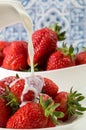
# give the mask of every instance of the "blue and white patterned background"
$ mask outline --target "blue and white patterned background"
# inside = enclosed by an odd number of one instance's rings
[[[31,16],[33,22],[33,26],[34,30],[36,30],[42,27],[51,25],[56,22],[57,22],[63,26],[63,30],[67,31],[66,32],[66,42],[69,46],[69,44],[73,44],[75,48],[76,46],[81,47],[84,45],[86,45],[86,0],[19,0],[26,10],[29,15]],[[27,34],[22,24],[18,23],[18,24],[8,27],[7,27],[0,31],[0,40],[5,40],[9,41],[16,40],[27,40],[28,38]]]

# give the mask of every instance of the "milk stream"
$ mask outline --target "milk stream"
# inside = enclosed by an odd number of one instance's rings
[[[26,14],[22,14],[23,16],[23,20],[22,21],[24,26],[25,26],[27,33],[29,36],[28,49],[28,51],[30,59],[31,73],[31,75],[34,75],[34,65],[33,65],[34,51],[32,41],[32,35],[33,31],[32,24],[31,25],[28,26],[29,22],[28,18]],[[30,29],[29,26],[31,27]]]
[[[28,77],[24,78],[25,82],[24,89],[22,93],[21,100],[22,102],[23,100],[23,95],[29,91],[27,90],[32,90],[35,94],[36,97],[41,91],[44,84],[44,81],[42,77],[40,76],[36,76],[34,73],[33,59],[34,55],[34,50],[32,42],[33,25],[32,21],[30,17],[26,12],[23,7],[20,3],[21,2],[19,2],[15,0],[0,0],[0,20],[1,18],[0,23],[0,28],[2,28],[10,25],[13,24],[20,22],[22,23],[26,30],[29,38],[28,39],[28,51],[30,59],[31,72],[31,76],[27,78]],[[14,85],[18,80],[22,80],[20,79],[22,78],[18,79],[11,83],[10,87]],[[25,102],[23,102],[21,106],[25,104]]]
[[[24,79],[25,81],[24,89],[22,93],[21,98],[22,103],[21,106],[22,106],[26,103],[28,102],[24,102],[23,99],[23,95],[29,91],[27,90],[32,90],[34,93],[34,95],[36,98],[41,91],[44,83],[43,80],[44,79],[40,76],[35,76],[34,71],[33,61],[34,55],[34,50],[32,42],[32,37],[33,29],[33,25],[30,18],[24,10],[22,10],[21,13],[21,19],[24,26],[26,30],[28,35],[29,35],[28,50],[28,51],[30,58],[31,73],[31,76],[29,77],[27,77]]]

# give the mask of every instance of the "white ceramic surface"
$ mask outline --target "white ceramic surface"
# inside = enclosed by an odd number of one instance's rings
[[[51,79],[55,82],[56,82],[60,89],[61,90],[69,91],[72,86],[73,86],[74,90],[78,90],[78,92],[81,92],[85,97],[86,95],[86,65],[81,65],[79,66],[73,67],[62,69],[50,71],[42,72],[36,72],[35,75],[39,75],[50,78]],[[57,130],[82,130],[80,129],[85,130],[86,128],[86,111],[83,116],[82,116],[76,120],[70,123],[65,125],[59,126],[52,128],[46,128],[48,129],[43,128],[42,130],[54,130],[52,129]],[[0,68],[0,79],[4,78],[5,77],[14,75],[19,74],[20,77],[25,77],[30,76],[31,73],[29,72],[24,72],[12,71]],[[86,108],[86,99],[82,102],[83,106],[85,106]],[[4,129],[0,128],[2,129],[0,130],[6,130]],[[37,129],[35,130],[39,130],[41,129]]]

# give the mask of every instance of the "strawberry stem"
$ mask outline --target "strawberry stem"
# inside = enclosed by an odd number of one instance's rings
[[[79,102],[83,100],[85,98],[82,94],[77,92],[78,91],[73,91],[71,87],[70,93],[69,93],[67,102],[68,114],[71,115],[78,114],[79,115],[83,114],[83,111],[86,111],[86,107],[82,107],[80,103]]]
[[[71,44],[68,48],[67,46],[63,41],[62,47],[60,49],[58,46],[57,50],[61,50],[64,54],[66,56],[70,56],[71,60],[73,61],[75,56],[74,49],[73,45]]]
[[[52,30],[56,32],[58,39],[58,41],[61,41],[65,40],[66,36],[65,38],[65,34],[66,32],[65,31],[61,32],[62,28],[62,26],[60,26],[56,23],[52,26]]]
[[[40,103],[44,111],[44,113],[46,117],[50,117],[50,118],[55,125],[59,124],[58,123],[57,119],[60,118],[64,117],[64,116],[63,112],[59,112],[54,110],[58,107],[59,107],[60,104],[58,103],[54,103],[54,102],[51,98],[45,101],[43,100],[43,96],[40,96]]]
[[[7,85],[6,87],[6,92],[3,96],[3,99],[4,97],[7,101],[7,104],[5,105],[9,105],[12,109],[12,111],[13,113],[18,110],[19,106],[19,103],[17,98],[9,89]]]

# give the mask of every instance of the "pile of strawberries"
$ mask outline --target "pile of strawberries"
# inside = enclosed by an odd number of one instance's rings
[[[57,69],[69,67],[84,64],[86,64],[86,49],[85,49],[81,52],[74,53],[74,49],[72,45],[69,47],[66,46],[66,44],[60,45],[63,47],[59,47],[58,45],[58,41],[64,41],[66,37],[65,36],[65,32],[61,32],[62,28],[62,27],[57,24],[53,24],[55,25],[51,28],[53,29],[45,27],[38,30],[34,31],[32,35],[32,39],[34,50],[34,70],[37,71],[44,71]],[[11,41],[13,42],[0,41],[0,66],[6,69],[12,70],[23,71],[30,71],[30,60],[28,52],[28,45],[26,41]]]
[[[75,91],[71,88],[70,92],[63,91],[59,91],[59,89],[60,87],[50,79],[43,77],[43,82],[44,80],[43,86],[39,93],[35,96],[35,92],[31,90],[27,89],[26,93],[23,93],[23,92],[25,85],[25,78],[20,78],[17,74],[16,76],[12,76],[4,78],[5,79],[0,80],[0,127],[3,128],[25,129],[46,128],[53,127],[59,125],[60,121],[65,122],[70,119],[71,119],[72,116],[76,115],[82,115],[85,110],[86,112],[86,108],[81,106],[80,101],[81,101],[85,98],[82,94]],[[31,86],[26,86],[29,87]]]

